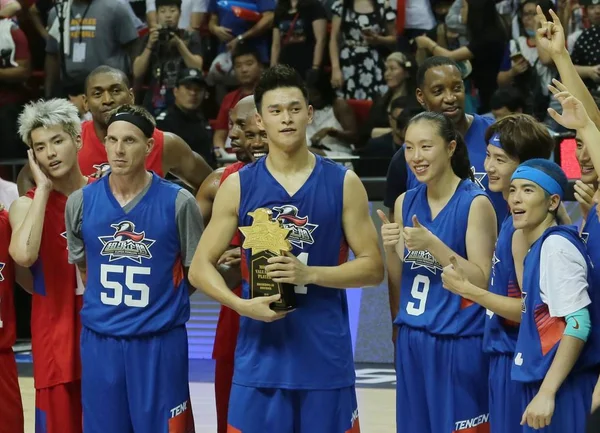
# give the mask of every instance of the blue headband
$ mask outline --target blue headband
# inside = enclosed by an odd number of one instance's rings
[[[512,175],[511,180],[522,179],[530,180],[538,185],[550,195],[558,195],[562,201],[564,193],[563,189],[557,181],[549,175],[538,169],[528,166],[519,166]]]
[[[493,135],[488,142],[488,144],[499,148],[502,149],[499,133],[498,135],[497,133]]]

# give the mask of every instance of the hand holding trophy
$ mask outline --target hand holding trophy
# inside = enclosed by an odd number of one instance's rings
[[[270,305],[272,309],[278,311],[287,311],[296,307],[296,301],[293,284],[276,282],[267,275],[268,258],[280,256],[292,249],[291,244],[287,239],[290,234],[290,230],[283,227],[280,222],[272,220],[272,211],[265,208],[260,208],[247,214],[253,218],[253,225],[239,228],[245,238],[242,247],[251,250],[251,254],[249,274],[250,298],[269,296],[281,294],[280,300]]]

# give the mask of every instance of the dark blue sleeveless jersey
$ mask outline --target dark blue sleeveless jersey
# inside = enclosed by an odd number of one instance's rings
[[[401,283],[399,312],[394,324],[404,325],[425,330],[435,335],[460,336],[479,336],[483,335],[485,309],[443,288],[441,277],[443,268],[428,251],[409,251],[405,248]],[[405,227],[412,227],[412,216],[416,215],[421,224],[427,228],[459,256],[466,257],[466,245],[465,241],[470,207],[475,197],[486,194],[477,185],[469,180],[465,180],[460,183],[452,197],[433,221],[426,195],[427,189],[426,184],[421,184],[416,188],[405,192],[402,212],[402,216]]]
[[[485,133],[487,129],[495,120],[474,114],[472,122],[464,137],[465,142],[468,149],[468,153],[471,165],[471,169],[475,178],[475,183],[488,194],[495,210],[499,227],[502,222],[508,214],[508,206],[501,193],[488,191],[488,178],[484,166],[487,148],[487,143],[485,140]],[[407,189],[415,188],[419,183],[413,173],[408,166]]]
[[[534,242],[525,258],[524,263],[522,298],[522,317],[511,374],[512,379],[521,382],[535,382],[543,380],[552,363],[566,326],[564,317],[551,317],[548,306],[542,301],[539,287],[540,273],[540,259],[543,242],[551,235],[558,235],[563,237],[573,244],[586,259],[588,263],[588,277],[590,295],[593,294],[591,263],[583,240],[579,235],[576,226],[559,225],[548,228],[539,239]],[[573,373],[600,364],[600,332],[594,329],[599,322],[598,305],[592,297],[592,303],[588,308],[590,313],[592,328],[589,338],[573,369]]]
[[[144,335],[163,332],[184,324],[189,318],[190,310],[188,288],[184,278],[179,237],[176,220],[176,198],[181,188],[153,174],[152,182],[144,197],[126,214],[109,189],[108,176],[83,188],[82,232],[86,250],[87,270],[87,280],[83,307],[81,311],[82,324],[100,334],[123,337]]]
[[[236,352],[234,383],[254,387],[298,389],[334,389],[353,385],[355,378],[346,294],[344,290],[311,285],[295,287],[298,308],[283,319],[270,323],[265,323],[242,316]],[[289,238],[293,248],[292,253],[309,266],[337,266],[347,260],[348,249],[342,227],[343,189],[346,168],[316,155],[316,163],[312,173],[301,188],[291,197],[268,171],[265,157],[239,171],[241,190],[239,217],[239,227],[252,225],[252,218],[247,214],[259,208],[272,209],[274,218],[292,231]],[[249,298],[248,270],[252,250],[242,250],[242,298]]]
[[[516,298],[522,298],[516,275],[512,252],[512,239],[515,231],[512,216],[508,215],[502,224],[497,240],[493,258],[492,269],[489,287],[489,291],[496,294]],[[488,353],[507,354],[514,353],[519,327],[518,323],[508,320],[488,310],[486,316],[484,338],[484,351]]]

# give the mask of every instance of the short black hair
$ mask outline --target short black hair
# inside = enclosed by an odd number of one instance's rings
[[[420,89],[424,82],[426,72],[430,69],[436,67],[449,65],[450,66],[454,66],[461,75],[460,69],[457,63],[453,60],[447,57],[441,56],[434,56],[428,58],[422,63],[417,72],[417,85]]]
[[[85,87],[86,80],[86,76],[71,76],[68,80],[63,81],[63,89],[64,93],[68,96],[73,97],[85,94],[86,85]]]
[[[262,73],[254,92],[254,98],[257,111],[261,114],[261,106],[263,97],[266,92],[280,88],[297,88],[301,91],[306,102],[308,105],[308,91],[302,78],[296,70],[286,65],[277,65],[267,69]]]
[[[261,63],[261,58],[260,54],[256,48],[256,47],[242,40],[236,45],[235,49],[231,52],[232,63],[234,63],[237,58],[246,55],[250,55],[254,56],[258,63]]]
[[[99,74],[114,74],[120,76],[123,83],[129,90],[130,86],[130,82],[128,77],[122,70],[106,65],[102,65],[97,67],[89,73],[85,80],[85,88],[84,88],[86,95],[88,88],[90,79]]]
[[[406,127],[411,119],[417,115],[425,111],[420,105],[413,103],[404,107],[403,110],[399,115],[395,117],[396,124],[398,129],[402,129]],[[394,107],[392,103],[392,110],[401,107]]]
[[[336,91],[331,87],[330,76],[326,72],[321,69],[311,69],[306,73],[306,77],[305,84],[308,90],[309,89],[315,90],[320,93],[321,97],[325,103],[325,105],[332,105],[336,97]]]
[[[525,101],[520,91],[514,87],[511,86],[507,87],[503,87],[496,90],[492,96],[490,101],[490,105],[492,110],[497,110],[506,107],[509,111],[514,112],[518,111],[519,109],[524,110],[525,108]]]
[[[155,6],[157,11],[159,7],[166,6],[174,6],[178,7],[181,12],[181,10],[182,0],[156,0]]]

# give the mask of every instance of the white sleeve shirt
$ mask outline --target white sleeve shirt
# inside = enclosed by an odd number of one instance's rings
[[[587,279],[588,273],[588,266],[585,258],[574,245],[565,238],[559,235],[550,235],[543,243],[540,256],[540,293],[542,301],[548,305],[551,317],[564,317],[588,306],[591,302],[588,292],[589,287]]]

